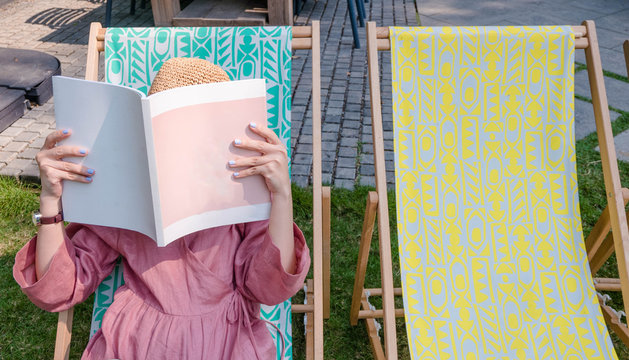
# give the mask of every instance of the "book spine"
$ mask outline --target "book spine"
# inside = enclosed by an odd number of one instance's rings
[[[149,174],[155,224],[156,241],[158,246],[162,247],[176,239],[166,239],[164,235],[162,213],[161,205],[160,201],[156,159],[155,152],[154,139],[151,110],[150,99],[146,98],[142,98],[142,104],[143,120],[148,162]]]

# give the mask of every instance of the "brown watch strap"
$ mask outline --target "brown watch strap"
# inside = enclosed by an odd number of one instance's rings
[[[40,222],[42,224],[52,224],[61,222],[64,220],[63,217],[63,212],[61,212],[56,215],[51,217],[41,217]]]

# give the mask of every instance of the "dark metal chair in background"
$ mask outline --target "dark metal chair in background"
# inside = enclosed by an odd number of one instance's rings
[[[111,18],[112,6],[113,0],[106,0],[106,6],[105,23],[105,27],[109,27],[110,26]],[[135,15],[136,0],[131,0],[130,6],[130,10],[129,15]],[[142,0],[140,6],[144,10],[146,6],[146,0]]]
[[[353,36],[355,48],[360,48],[360,42],[358,34],[357,17],[360,27],[364,27],[365,12],[365,8],[364,3],[369,1],[367,0],[348,0],[348,7]]]

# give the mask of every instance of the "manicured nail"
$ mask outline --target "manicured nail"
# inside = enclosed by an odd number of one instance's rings
[[[229,165],[235,165],[235,161],[233,160],[229,160],[228,164],[229,162]]]
[[[86,154],[86,150],[85,149],[81,149],[80,152],[80,154]]]
[[[64,129],[63,132],[63,134],[68,134],[69,130],[68,132],[68,129]]]
[[[233,177],[238,177],[239,176],[239,172],[235,172],[233,175],[235,176]]]
[[[86,177],[86,181],[91,182],[92,180],[92,178],[90,177]]]
[[[87,172],[89,174],[93,174],[94,172],[94,170],[92,169],[88,169]]]
[[[255,122],[251,122],[250,125],[251,128],[256,128],[257,124]]]
[[[241,144],[241,140],[239,139],[235,139],[234,142],[236,145],[240,145]]]

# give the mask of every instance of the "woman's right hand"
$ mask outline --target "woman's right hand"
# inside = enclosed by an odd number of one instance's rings
[[[94,170],[78,164],[63,160],[63,158],[74,157],[83,157],[87,156],[87,150],[83,148],[75,146],[55,146],[58,142],[67,138],[71,135],[71,130],[66,129],[62,130],[57,130],[48,135],[42,148],[36,155],[36,160],[39,166],[42,190],[41,195],[41,199],[56,201],[60,200],[63,190],[62,180],[68,180],[86,183],[90,183],[95,172]]]

